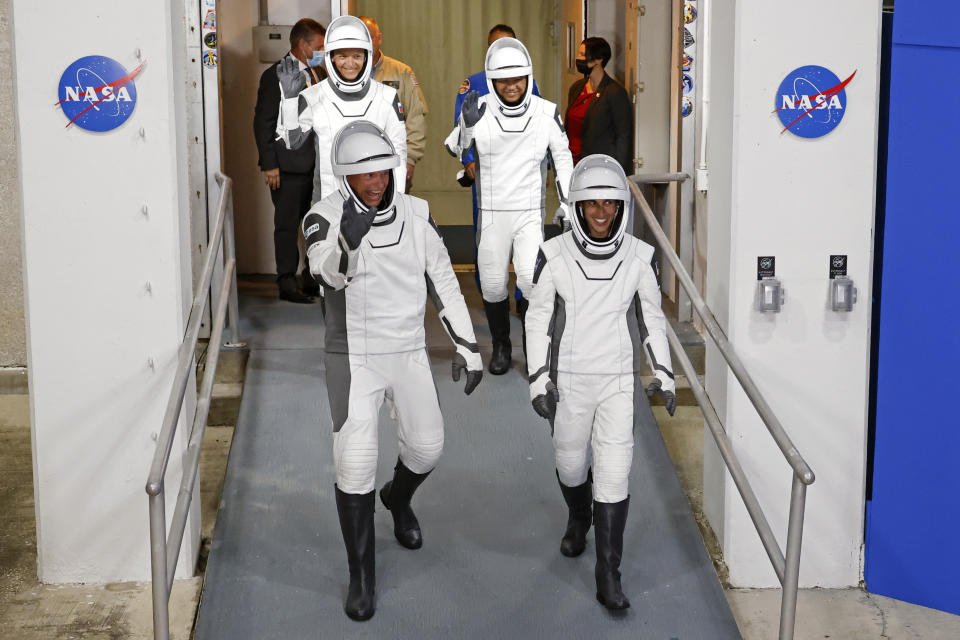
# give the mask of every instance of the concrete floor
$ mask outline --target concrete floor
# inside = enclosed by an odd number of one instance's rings
[[[0,635],[0,639],[45,640],[56,638],[93,640],[152,639],[150,589],[149,583],[125,583],[105,585],[41,585],[36,578],[36,552],[28,400],[26,394],[0,394],[0,515]],[[868,593],[858,589],[832,590],[808,589],[799,594],[796,639],[842,638],[846,640],[902,639],[949,640],[960,638],[960,617]],[[675,418],[669,418],[661,407],[653,408],[691,506],[707,538],[707,547],[716,556],[716,546],[702,518],[702,466],[703,422],[697,407],[679,407]],[[767,639],[777,637],[780,591],[726,589],[726,595],[745,640]],[[204,535],[208,537],[214,523],[232,431],[229,427],[209,427],[205,438],[201,469]],[[190,639],[202,578],[177,581],[171,599],[172,637],[178,640]],[[718,568],[723,579],[722,562]]]

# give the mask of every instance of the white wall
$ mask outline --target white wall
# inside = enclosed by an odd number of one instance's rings
[[[800,579],[802,586],[842,587],[858,584],[863,530],[870,307],[880,21],[880,5],[873,0],[816,0],[784,18],[780,5],[763,0],[713,0],[711,12],[714,18],[709,152],[710,168],[707,298],[754,379],[818,477],[809,490]],[[715,351],[708,355],[707,384],[734,446],[779,539],[785,545],[791,471],[735,380],[726,378]],[[843,79],[857,69],[855,80],[846,88],[847,111],[839,127],[823,138],[808,140],[785,133],[772,107],[779,84],[789,71],[806,64],[827,66]],[[739,586],[774,586],[779,585],[733,484],[712,482],[720,463],[710,447],[705,462],[705,508],[722,542],[732,584]],[[849,254],[849,275],[860,289],[860,301],[851,314],[836,314],[827,309],[828,259],[831,253]],[[752,309],[758,255],[775,255],[777,272],[786,289],[786,305],[780,314],[760,314]]]
[[[39,578],[46,583],[101,582],[150,579],[147,503],[144,487],[169,391],[190,299],[189,220],[185,150],[183,5],[141,1],[121,6],[105,0],[83,2],[13,0],[14,67],[23,217],[24,262],[39,567]],[[55,104],[60,75],[75,59],[95,53],[112,57],[132,71],[138,48],[148,64],[135,82],[139,98],[135,112],[123,126],[99,135],[71,126]],[[200,540],[196,511],[184,539],[179,575],[191,574]],[[183,442],[176,441],[167,480],[169,515],[175,500]],[[79,37],[51,39],[51,16]],[[192,412],[193,385],[189,386],[187,411]]]

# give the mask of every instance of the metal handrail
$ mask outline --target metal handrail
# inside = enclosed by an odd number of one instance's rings
[[[782,594],[779,636],[780,640],[792,640],[794,633],[806,488],[815,481],[814,473],[794,445],[757,387],[697,289],[656,219],[655,215],[636,183],[636,175],[629,182],[637,205],[662,252],[670,263],[705,327],[793,471],[793,477],[787,535],[786,555],[781,549],[745,473],[738,460],[721,422],[674,330],[668,323],[667,328],[668,339],[687,378],[715,442],[741,496],[782,587]]]
[[[201,447],[209,410],[225,320],[229,315],[230,345],[239,346],[239,318],[237,298],[235,241],[233,231],[232,180],[218,171],[215,178],[220,187],[215,224],[203,256],[203,271],[194,297],[183,340],[178,352],[178,365],[166,408],[146,486],[149,503],[154,640],[169,640],[169,600],[198,472]],[[169,533],[167,532],[164,481],[199,336],[199,330],[211,292],[211,283],[222,245],[225,262],[222,281],[217,298],[209,343],[211,350],[205,370],[184,461],[180,487]]]

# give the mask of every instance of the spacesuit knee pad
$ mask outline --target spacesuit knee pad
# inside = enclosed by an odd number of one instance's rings
[[[499,273],[487,273],[481,266],[478,270],[480,279],[482,297],[485,301],[494,303],[503,301],[508,298],[507,281],[505,274]]]
[[[399,451],[401,459],[406,467],[415,473],[422,474],[429,472],[436,466],[442,453],[444,442],[442,431],[438,438],[419,438],[400,442]]]
[[[619,447],[614,451],[604,451],[595,457],[593,469],[594,489],[595,499],[601,502],[616,503],[627,498],[629,491],[629,475],[632,459],[632,447]]]
[[[337,485],[343,493],[362,494],[372,491],[375,487],[376,470],[378,458],[378,449],[376,440],[357,437],[357,434],[346,433],[342,431],[334,434],[334,463]]]
[[[578,486],[585,483],[590,466],[589,453],[586,448],[555,441],[555,456],[557,473],[561,482],[567,486]]]

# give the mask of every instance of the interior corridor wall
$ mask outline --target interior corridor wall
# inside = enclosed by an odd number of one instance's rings
[[[711,0],[712,33],[710,134],[707,143],[710,178],[706,216],[708,235],[707,300],[759,388],[818,477],[808,492],[800,578],[801,586],[844,587],[858,584],[861,577],[871,280],[881,5],[874,0],[814,0],[785,16],[781,5],[763,0]],[[785,548],[791,471],[757,414],[708,339],[707,386],[734,446],[781,545]],[[721,541],[732,585],[743,587],[780,586],[732,480],[716,481],[723,467],[712,444],[705,447],[705,510]],[[823,137],[806,139],[785,131],[775,111],[780,105],[778,86],[791,71],[805,65],[821,65],[843,79],[857,71],[846,91],[846,109],[840,125]],[[787,300],[780,314],[754,311],[758,256],[776,256],[776,274],[784,286]],[[848,255],[848,274],[859,289],[859,300],[851,313],[831,312],[828,300],[830,254]]]
[[[46,583],[146,580],[150,575],[147,499],[144,488],[168,396],[191,299],[185,84],[185,3],[142,2],[124,5],[101,0],[83,2],[12,0],[12,21],[20,191],[23,199],[23,241],[39,578]],[[72,125],[57,106],[60,77],[73,62],[86,55],[107,55],[131,71],[146,62],[136,79],[137,103],[127,122],[110,131],[97,133]],[[194,500],[177,575],[191,575],[199,546],[199,500]],[[185,438],[176,439],[166,480],[169,515],[175,502]],[[55,38],[50,16],[83,37]],[[192,416],[194,384],[188,383],[186,414]]]

